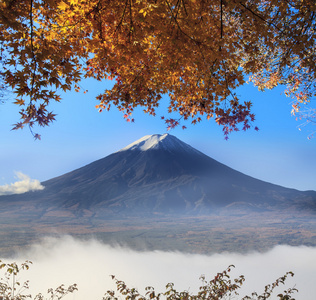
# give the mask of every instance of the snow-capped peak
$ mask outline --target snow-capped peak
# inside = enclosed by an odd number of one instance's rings
[[[133,150],[145,151],[150,150],[155,150],[162,149],[170,151],[176,150],[177,151],[181,150],[183,151],[190,152],[194,151],[195,152],[200,152],[195,149],[181,141],[174,136],[167,134],[155,134],[153,135],[147,135],[136,141],[121,149],[120,151]]]

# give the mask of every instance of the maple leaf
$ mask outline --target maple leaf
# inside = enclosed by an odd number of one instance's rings
[[[19,105],[20,106],[21,106],[25,104],[25,100],[21,99],[15,99],[17,100],[12,103]]]
[[[65,10],[68,6],[65,2],[61,1],[58,5],[58,8],[61,10]],[[72,1],[71,0],[72,4],[76,4],[77,1]]]
[[[41,140],[41,135],[37,134],[34,134],[34,139],[37,140]]]
[[[24,127],[23,123],[21,122],[17,122],[19,123],[14,124],[14,127],[12,127],[12,130],[20,129]]]

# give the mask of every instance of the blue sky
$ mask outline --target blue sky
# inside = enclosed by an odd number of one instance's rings
[[[63,100],[59,103],[52,104],[52,108],[57,115],[56,121],[48,127],[33,129],[42,136],[42,141],[35,141],[27,128],[17,131],[11,131],[12,125],[19,120],[18,107],[10,103],[10,98],[4,104],[0,104],[0,136],[1,140],[0,149],[0,185],[10,184],[17,180],[15,172],[19,171],[35,179],[42,181],[61,175],[108,155],[122,148],[145,135],[158,133],[162,134],[166,132],[166,125],[160,117],[167,114],[168,97],[164,98],[157,112],[157,118],[144,114],[140,108],[134,113],[135,123],[128,123],[123,119],[123,115],[115,108],[108,112],[99,113],[94,107],[97,103],[94,97],[111,83],[106,82],[101,84],[90,81],[85,81],[81,83],[82,89],[89,89],[87,94],[73,92],[62,94]],[[259,131],[250,130],[246,132],[239,132],[231,134],[229,140],[225,141],[220,127],[212,120],[204,121],[196,125],[190,125],[189,121],[181,124],[187,126],[187,130],[177,128],[168,132],[213,158],[231,167],[248,175],[273,183],[302,190],[316,189],[316,138],[308,140],[307,137],[316,126],[309,126],[300,131],[296,128],[302,123],[291,116],[291,99],[283,96],[281,87],[271,91],[261,92],[257,91],[252,85],[247,85],[238,90],[239,96],[245,100],[251,100],[253,104],[253,111],[256,115],[256,121],[254,125],[259,127]]]

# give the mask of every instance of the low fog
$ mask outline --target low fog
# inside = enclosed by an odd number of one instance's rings
[[[233,279],[241,274],[245,275],[246,281],[240,292],[240,297],[255,291],[262,292],[265,285],[272,282],[289,271],[293,271],[296,276],[287,280],[286,287],[296,287],[300,292],[294,295],[297,300],[315,300],[316,266],[316,248],[301,247],[279,246],[265,253],[249,253],[245,255],[230,253],[226,253],[211,255],[196,255],[156,251],[152,252],[137,252],[124,248],[105,245],[95,240],[81,241],[67,236],[56,238],[46,238],[26,251],[20,253],[17,257],[2,260],[6,262],[31,260],[33,263],[28,271],[22,271],[19,276],[20,281],[30,280],[30,291],[33,296],[41,291],[45,295],[48,288],[54,288],[63,283],[67,286],[74,283],[78,284],[78,291],[73,294],[68,295],[63,299],[87,300],[101,299],[106,291],[116,288],[109,275],[115,275],[119,279],[125,281],[129,287],[136,287],[143,293],[146,286],[153,286],[156,291],[165,291],[165,285],[169,282],[175,283],[175,288],[179,291],[188,290],[192,292],[197,292],[200,283],[199,279],[200,275],[205,274],[207,280],[211,280],[216,273],[222,271],[232,264],[236,267],[231,273]]]
[[[44,188],[45,187],[41,185],[40,181],[35,179],[31,179],[28,175],[26,175],[21,172],[15,172],[16,176],[19,180],[15,182],[10,184],[0,185],[0,195],[21,194],[30,191],[43,190]]]

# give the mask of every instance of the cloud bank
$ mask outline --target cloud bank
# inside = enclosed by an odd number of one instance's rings
[[[16,175],[19,180],[11,184],[8,184],[0,186],[0,195],[21,194],[30,191],[43,190],[44,188],[39,181],[35,179],[31,179],[30,177],[26,175],[21,172],[16,172]]]
[[[31,292],[33,296],[40,292],[46,295],[47,288],[55,288],[63,283],[67,286],[74,283],[78,284],[79,291],[66,296],[64,300],[84,300],[88,299],[95,300],[101,299],[107,290],[115,290],[115,286],[109,275],[113,274],[119,279],[125,281],[128,286],[138,288],[143,294],[145,286],[153,286],[156,291],[163,292],[167,283],[173,282],[178,291],[188,290],[196,293],[200,285],[199,276],[205,274],[207,280],[211,280],[217,273],[222,271],[232,264],[236,266],[231,273],[231,277],[235,278],[242,274],[247,278],[241,290],[239,299],[254,292],[262,293],[265,285],[273,282],[288,271],[293,271],[296,275],[286,281],[286,286],[281,286],[279,292],[294,286],[300,291],[293,297],[298,300],[315,300],[316,248],[302,247],[278,246],[265,253],[251,253],[244,255],[233,253],[227,253],[211,255],[190,255],[181,253],[156,251],[150,252],[138,252],[118,247],[110,247],[95,240],[83,241],[67,237],[48,238],[12,259],[20,262],[30,259],[34,263],[29,270],[21,274],[21,280],[30,280]]]

